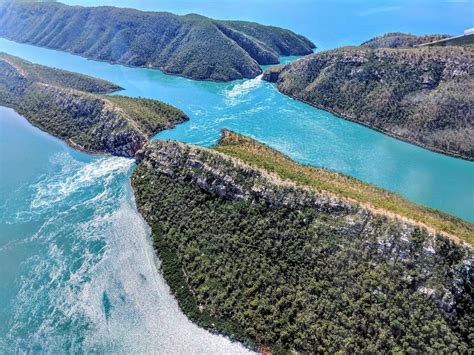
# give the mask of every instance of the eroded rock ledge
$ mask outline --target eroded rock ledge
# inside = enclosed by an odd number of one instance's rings
[[[310,55],[283,66],[272,68],[264,73],[263,79],[275,83],[280,91],[289,96],[353,121],[357,122],[395,137],[435,151],[470,160],[474,159],[474,47],[466,46],[403,48],[403,43],[389,36],[377,38],[360,47],[346,47]],[[411,42],[420,39],[408,37]],[[384,48],[385,44],[396,48]],[[436,38],[428,36],[424,39]]]
[[[79,74],[35,64],[0,52],[0,105],[11,107],[37,127],[65,141],[75,148],[92,153],[107,153],[119,156],[133,157],[136,151],[140,149],[151,136],[159,131],[169,128],[188,119],[184,113],[169,105],[155,100],[132,98],[117,95],[111,96],[103,95],[123,88],[109,82]]]
[[[143,163],[153,170],[156,174],[161,174],[180,182],[193,184],[217,197],[232,201],[241,200],[267,203],[272,207],[284,206],[288,208],[295,209],[306,206],[329,213],[357,213],[357,207],[328,194],[314,194],[300,188],[296,188],[294,184],[283,181],[263,171],[255,169],[237,160],[216,152],[174,141],[161,142],[150,144],[137,154],[137,164]]]
[[[160,141],[147,144],[137,155],[138,166],[132,177],[138,208],[152,228],[155,247],[160,257],[164,274],[183,310],[192,320],[209,329],[242,341],[253,348],[306,352],[351,350],[356,351],[399,350],[468,349],[467,329],[462,324],[469,324],[472,314],[466,308],[471,300],[470,287],[473,257],[472,250],[404,219],[375,212],[359,203],[325,191],[318,191],[282,178],[278,174],[254,166],[248,156],[258,143],[226,131],[224,139],[216,149],[208,149],[171,141]],[[241,159],[225,153],[226,145],[239,145]],[[257,158],[265,159],[264,150],[258,150]],[[385,339],[384,344],[371,341],[381,337]],[[436,346],[426,339],[437,339]]]

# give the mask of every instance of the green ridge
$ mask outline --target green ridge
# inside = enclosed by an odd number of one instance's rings
[[[121,156],[132,157],[152,135],[161,130],[173,127],[176,124],[187,120],[187,116],[179,110],[171,106],[155,100],[130,98],[123,96],[107,96],[103,94],[121,90],[119,86],[106,81],[79,74],[34,64],[16,57],[0,53],[0,105],[12,107],[36,126],[53,135],[64,140],[74,147],[94,153],[109,153]]]
[[[468,352],[472,345],[471,323],[474,312],[471,292],[472,249],[440,235],[428,233],[424,228],[372,210],[346,198],[355,199],[367,194],[364,204],[382,199],[401,201],[400,197],[332,172],[298,165],[280,154],[250,139],[225,131],[220,144],[212,150],[171,141],[159,141],[148,144],[137,155],[139,164],[131,177],[138,208],[152,229],[155,248],[162,262],[163,273],[183,311],[199,325],[241,341],[252,348],[280,353],[389,352]],[[472,239],[473,225],[440,213],[438,219],[452,223]],[[404,208],[425,212],[434,218],[438,213],[404,202]]]
[[[421,47],[402,48],[420,43],[420,38],[413,36],[390,35],[378,37],[358,47],[346,47],[307,56],[286,65],[268,70],[264,75],[264,79],[275,83],[282,93],[350,120],[357,122],[395,137],[435,151],[470,160],[474,160],[474,46]],[[421,40],[430,40],[440,36],[423,36]]]
[[[221,21],[194,14],[183,16],[179,16],[163,12],[149,12],[111,7],[90,7],[68,6],[61,3],[25,1],[6,1],[0,4],[0,36],[16,41],[70,52],[92,59],[101,60],[133,66],[158,68],[165,72],[202,80],[226,81],[245,78],[252,78],[262,73],[260,65],[278,63],[280,56],[309,54],[315,46],[307,39],[288,30],[270,26],[264,26],[256,23],[239,21]]]

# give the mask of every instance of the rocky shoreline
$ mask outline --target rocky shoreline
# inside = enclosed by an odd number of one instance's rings
[[[271,68],[264,73],[263,79],[276,84],[279,91],[288,96],[352,121],[397,138],[433,151],[468,160],[474,160],[474,113],[472,109],[474,102],[473,90],[474,86],[474,52],[471,47],[450,47],[392,48],[360,46],[361,47],[347,47],[308,56],[291,63]]]
[[[258,168],[224,153],[226,145],[252,145],[259,144],[225,130],[223,139],[217,149],[202,148],[171,141],[160,141],[147,144],[137,155],[137,168],[131,178],[139,210],[152,229],[155,247],[160,259],[164,260],[163,272],[184,312],[200,325],[244,342],[249,346],[302,352],[314,350],[310,343],[296,341],[301,333],[310,338],[317,335],[304,331],[312,326],[310,321],[288,338],[282,338],[269,327],[263,332],[252,330],[262,320],[259,307],[272,301],[262,299],[272,296],[264,291],[276,282],[289,283],[289,276],[263,281],[270,283],[257,292],[257,309],[250,311],[252,306],[237,297],[243,276],[252,270],[242,265],[237,255],[253,254],[247,246],[264,254],[253,255],[251,260],[260,260],[262,264],[252,266],[265,276],[266,271],[260,267],[266,263],[268,253],[253,245],[252,238],[257,238],[261,246],[273,239],[278,240],[282,248],[293,248],[292,243],[301,243],[301,239],[281,239],[286,232],[274,226],[271,239],[260,239],[260,228],[255,226],[248,230],[250,239],[245,238],[246,228],[239,225],[252,218],[250,210],[258,209],[260,223],[275,216],[289,229],[298,214],[306,216],[294,233],[303,233],[314,250],[319,250],[327,233],[328,243],[343,243],[348,249],[353,242],[371,255],[368,260],[384,265],[400,259],[401,265],[416,265],[417,272],[424,273],[435,263],[446,263],[443,248],[462,250],[463,257],[449,267],[457,276],[451,281],[443,280],[433,273],[429,281],[421,279],[404,291],[414,292],[410,297],[422,295],[428,303],[449,321],[463,292],[451,290],[450,282],[455,282],[461,288],[466,286],[464,279],[472,266],[472,250],[468,246],[463,247],[436,233],[430,232],[415,223],[368,209],[355,201],[322,191],[318,192],[280,178],[277,174]],[[236,274],[225,281],[234,287],[221,288],[213,285],[222,285],[225,270],[235,270]],[[300,270],[311,274],[311,254],[305,254],[306,265]],[[396,284],[404,278],[405,271],[398,270],[402,273],[391,276],[391,282]],[[218,214],[221,209],[228,211],[227,222],[221,222]],[[283,252],[278,259],[271,259],[275,264],[284,263],[287,257]],[[247,322],[239,314],[239,309],[247,309]],[[232,309],[219,302],[221,297],[232,304]],[[277,325],[279,312],[269,311]],[[340,272],[353,273],[357,267],[346,269],[347,264]],[[337,284],[337,279],[343,276],[336,272],[331,282]],[[316,234],[305,232],[307,228],[315,228]],[[204,277],[201,265],[209,265]],[[324,349],[341,350],[333,344]],[[347,254],[345,259],[351,266],[350,258]],[[377,257],[368,250],[377,250]],[[299,290],[298,284],[293,284],[293,289]],[[256,279],[249,284],[260,284]],[[235,221],[233,216],[236,212],[239,216]],[[312,300],[311,292],[305,296]]]
[[[462,155],[455,151],[448,151],[431,146],[426,145],[412,138],[408,138],[381,128],[375,127],[358,119],[328,107],[316,104],[312,102],[304,100],[297,96],[286,94],[284,94],[292,99],[302,102],[315,108],[329,112],[335,116],[342,119],[358,124],[396,139],[418,146],[436,153],[447,155],[452,157],[470,161],[474,161],[474,157]],[[276,83],[278,79],[278,71],[269,69],[263,75],[261,79],[272,83]]]
[[[34,64],[16,57],[0,53],[0,104],[14,109],[37,127],[63,140],[73,147],[94,154],[102,154],[107,153],[119,156],[131,157],[157,132],[174,127],[177,124],[188,120],[187,116],[178,109],[156,100],[133,98],[117,95],[109,96],[103,95],[122,89],[115,84],[87,76]]]

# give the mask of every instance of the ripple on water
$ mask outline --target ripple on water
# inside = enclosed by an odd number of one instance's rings
[[[244,81],[233,85],[230,90],[226,89],[224,90],[225,102],[229,107],[237,106],[248,99],[247,97],[251,92],[253,90],[257,88],[262,85],[262,79],[263,75],[256,76],[256,78]]]
[[[136,210],[128,178],[133,168],[133,160],[111,157],[96,158],[89,162],[80,162],[67,153],[60,153],[53,156],[50,162],[55,173],[42,177],[32,186],[30,203],[23,206],[31,209],[42,223],[37,232],[23,241],[22,248],[35,248],[35,253],[22,263],[23,274],[18,280],[19,290],[12,305],[13,309],[9,333],[0,338],[0,347],[13,352],[21,351],[147,353],[246,353],[247,349],[223,337],[211,334],[190,322],[180,311],[160,273],[149,236],[149,229]]]

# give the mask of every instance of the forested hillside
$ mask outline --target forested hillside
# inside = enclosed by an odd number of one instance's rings
[[[418,36],[406,33],[394,32],[375,37],[361,44],[361,46],[365,47],[374,48],[407,48],[414,47],[418,45],[435,41],[450,37],[449,35],[443,35],[439,34]]]
[[[52,3],[25,1],[7,1],[0,4],[0,36],[21,42],[71,52],[88,58],[135,66],[158,68],[168,73],[181,75],[195,79],[205,79],[221,81],[255,77],[261,73],[260,65],[278,63],[279,56],[309,54],[315,46],[307,39],[288,30],[249,22],[233,21],[220,21],[193,14],[184,16],[179,16],[162,12],[144,12],[136,10],[111,7],[90,7],[68,6],[58,3]]]
[[[472,224],[404,201],[401,213],[391,213],[390,203],[402,198],[351,178],[325,170],[301,166],[278,153],[247,138],[226,131],[219,145],[213,150],[170,141],[149,142],[137,155],[139,164],[132,177],[138,208],[152,228],[155,248],[162,262],[163,273],[184,312],[198,324],[240,340],[253,347],[276,352],[333,353],[339,351],[351,353],[404,352],[468,352],[472,347],[473,308],[471,283],[473,254],[471,247],[452,241],[459,236],[472,241],[474,229]],[[428,229],[422,224],[405,217],[408,210],[430,216]],[[448,226],[455,234],[447,238],[439,232],[438,226]]]
[[[132,157],[148,138],[159,131],[173,126],[187,119],[186,115],[174,107],[155,100],[129,98],[122,96],[108,96],[102,95],[122,88],[109,82],[79,74],[34,64],[16,57],[0,53],[0,105],[12,107],[36,126],[80,149],[91,152],[108,153],[123,156]]]
[[[388,134],[433,150],[471,160],[474,160],[474,47],[466,46],[403,48],[382,48],[395,45],[383,43],[388,38],[380,37],[359,47],[345,47],[308,56],[286,65],[273,68],[264,74],[264,79],[275,82],[282,93],[329,111],[350,120],[358,122]]]

